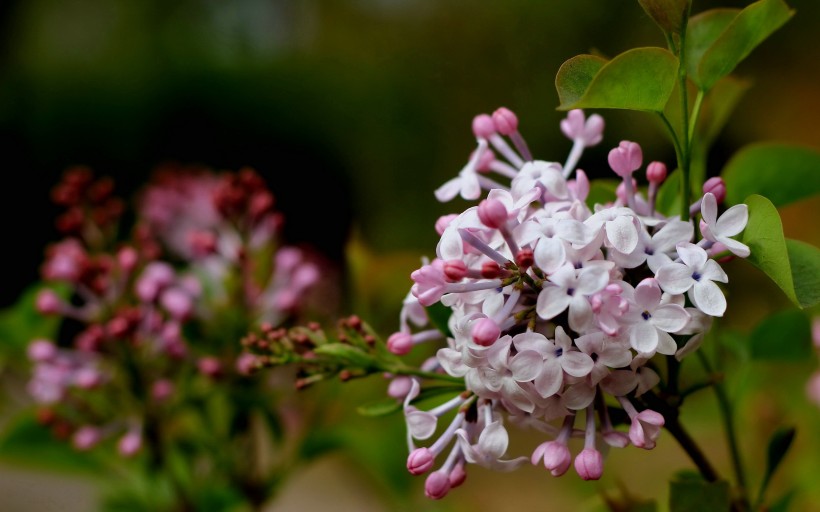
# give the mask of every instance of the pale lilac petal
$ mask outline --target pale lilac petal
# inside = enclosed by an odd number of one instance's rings
[[[566,290],[567,289],[575,285],[576,277],[576,269],[570,264],[566,264],[558,269],[552,274],[549,276],[549,280],[553,283]]]
[[[682,294],[689,290],[695,282],[692,276],[692,270],[685,265],[678,263],[671,263],[662,267],[657,271],[656,278],[661,287],[668,293],[675,294]]]
[[[464,364],[462,360],[462,355],[460,351],[447,348],[438,349],[437,356],[439,363],[446,373],[454,377],[464,377],[470,368]]]
[[[556,226],[556,234],[561,238],[574,244],[581,245],[586,245],[592,242],[600,231],[600,229],[594,229],[579,221],[574,219],[561,219]]]
[[[462,176],[462,180],[460,192],[461,197],[466,200],[475,200],[481,197],[482,193],[477,174],[474,172],[465,172]]]
[[[559,348],[560,348],[564,351],[570,350],[572,346],[572,340],[569,335],[568,336],[561,325],[556,327],[555,332],[554,344]]]
[[[605,365],[596,363],[591,371],[589,377],[592,385],[596,385],[603,379],[607,377],[610,373],[610,369]],[[630,363],[631,361],[631,355],[630,357]]]
[[[653,254],[647,256],[646,260],[648,265],[650,269],[653,273],[657,273],[660,268],[668,264],[674,262],[668,255],[663,252],[656,252]]]
[[[485,387],[491,391],[496,392],[500,391],[504,384],[504,377],[495,370],[487,367],[482,367],[477,369],[480,380]]]
[[[705,251],[700,247],[690,243],[677,244],[677,252],[684,264],[685,264],[693,269],[701,269],[706,262],[708,257]]]
[[[430,438],[435,432],[437,425],[437,417],[427,412],[417,410],[407,413],[405,417],[408,431],[413,438],[420,440],[424,440]]]
[[[668,304],[658,307],[652,314],[651,323],[660,330],[671,333],[676,332],[685,327],[690,317],[683,307],[676,304]]]
[[[601,381],[602,389],[608,393],[617,396],[623,396],[630,392],[637,386],[638,380],[634,372],[627,370],[617,370],[611,372],[609,376]]]
[[[437,200],[441,202],[446,202],[455,198],[460,192],[462,184],[462,178],[459,176],[448,181],[435,190],[434,194]]]
[[[647,391],[655,387],[660,381],[658,374],[648,367],[641,367],[637,373],[637,380],[638,382],[636,392],[636,396],[640,396]]]
[[[690,292],[690,297],[697,308],[711,316],[723,316],[727,306],[725,297],[720,289],[714,282],[707,280],[702,280],[694,284],[692,292]]]
[[[509,437],[505,428],[501,425],[500,421],[494,421],[484,428],[479,437],[478,442],[478,449],[487,456],[497,459],[504,455],[507,449],[509,442]]]
[[[555,394],[560,390],[563,379],[563,371],[559,362],[553,359],[544,362],[541,373],[536,377],[534,382],[535,388],[541,397],[546,398]]]
[[[608,346],[603,350],[598,353],[598,362],[612,368],[621,368],[629,366],[632,360],[632,354],[629,349],[618,346],[613,344]]]
[[[725,283],[728,282],[728,277],[724,270],[720,266],[716,261],[710,259],[706,263],[701,272],[702,280],[707,280],[723,282]]]
[[[584,352],[587,354],[600,353],[602,349],[604,333],[600,332],[595,332],[581,336],[575,340],[575,344]]]
[[[519,244],[524,245],[530,244],[532,242],[541,239],[544,234],[542,226],[537,222],[531,219],[528,219],[517,226],[513,231],[513,235],[515,239]]]
[[[596,293],[604,288],[609,283],[609,272],[604,266],[591,266],[584,268],[580,271],[575,289],[575,294],[590,295]]]
[[[658,330],[650,322],[640,322],[632,327],[630,334],[630,344],[635,350],[641,353],[652,353],[657,349],[658,339]]]
[[[742,243],[730,238],[725,237],[721,237],[719,241],[725,245],[728,250],[734,254],[739,257],[745,258],[750,255],[750,250],[748,246]]]
[[[520,352],[510,359],[509,366],[513,379],[519,382],[524,382],[531,381],[537,377],[541,372],[543,365],[543,357],[539,352],[529,351]]]
[[[738,204],[730,208],[723,213],[717,221],[715,231],[722,236],[729,237],[736,235],[745,229],[748,222],[748,207],[744,204]],[[714,225],[713,221],[708,224]]]
[[[594,318],[594,314],[588,299],[582,295],[577,295],[571,298],[569,309],[569,327],[578,333],[587,331]]]
[[[569,352],[564,352],[560,359],[561,366],[566,373],[574,377],[584,377],[590,373],[594,365],[594,363],[589,355],[580,352],[573,351]]]
[[[703,198],[701,205],[701,214],[703,219],[708,225],[713,226],[716,224],[717,218],[717,212],[718,210],[716,198],[712,193],[706,193]]]
[[[511,343],[510,344],[511,338],[508,334],[498,340],[484,352],[487,358],[487,361],[492,368],[499,370],[507,368],[509,358]]]
[[[513,342],[516,348],[519,352],[527,350],[532,350],[537,352],[543,354],[552,348],[553,344],[547,340],[545,336],[536,332],[527,332],[516,335],[513,339]]]
[[[554,272],[566,262],[566,254],[563,242],[557,238],[541,238],[538,242],[533,252],[535,261],[539,268],[550,274]]]
[[[511,379],[505,379],[502,388],[501,393],[505,401],[523,411],[527,413],[531,413],[536,409],[530,397],[520,385]]]
[[[652,238],[652,245],[656,252],[661,251],[669,251],[675,248],[677,244],[691,241],[694,234],[694,228],[691,222],[684,222],[676,219],[671,221],[662,227]]]
[[[607,222],[605,226],[607,237],[611,244],[619,251],[626,254],[630,253],[636,248],[638,241],[638,232],[632,220],[632,217],[624,216],[620,216],[611,221]]]
[[[661,291],[655,279],[647,278],[640,282],[635,289],[634,300],[639,309],[647,311],[652,311],[657,308],[661,298]]]
[[[679,361],[699,348],[705,338],[705,333],[700,333],[691,337],[683,347],[678,350],[675,354],[676,359]]]
[[[658,337],[657,352],[666,355],[673,355],[677,350],[677,345],[674,340],[669,334],[665,332],[660,330],[656,330],[657,335]]]
[[[536,311],[538,316],[546,320],[553,318],[565,310],[569,304],[571,299],[564,288],[553,286],[548,286],[539,293],[536,305]]]
[[[464,255],[464,251],[462,239],[458,232],[458,227],[453,225],[455,223],[451,223],[451,225],[447,227],[443,233],[436,250],[437,255],[440,259],[444,260],[461,259]]]
[[[583,382],[568,387],[562,396],[563,405],[567,408],[573,410],[580,410],[585,408],[592,403],[596,393],[596,389]]]

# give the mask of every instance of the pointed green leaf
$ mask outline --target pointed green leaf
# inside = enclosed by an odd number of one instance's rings
[[[773,475],[779,466],[792,444],[796,433],[796,428],[792,427],[778,429],[772,436],[769,442],[767,453],[767,459],[766,472],[760,486],[759,496],[763,496]]]
[[[802,146],[773,143],[760,143],[744,147],[733,156],[721,173],[727,185],[727,201],[731,204],[736,204],[749,195],[754,194],[764,194],[777,208],[813,195],[820,194],[820,152]]]
[[[749,55],[752,50],[790,19],[794,13],[783,0],[760,0],[733,14],[732,10],[723,9],[708,11],[691,19],[687,36],[686,66],[690,76],[700,89],[708,90],[721,78],[732,72],[739,63]]]
[[[786,242],[796,295],[802,308],[808,308],[820,303],[820,249],[807,243],[786,238]]]
[[[820,292],[817,285],[820,278],[820,250],[802,242],[784,239],[782,224],[776,208],[767,198],[759,195],[751,195],[744,201],[749,207],[749,220],[740,240],[751,248],[751,253],[747,260],[768,275],[784,292],[791,301],[802,308],[810,307],[820,302]]]
[[[319,355],[328,356],[339,360],[344,363],[352,365],[359,368],[370,369],[375,363],[374,358],[357,347],[342,343],[329,343],[315,348],[313,352]]]
[[[749,343],[752,357],[756,359],[791,361],[799,361],[812,356],[811,325],[809,317],[805,312],[798,310],[786,310],[772,315],[761,321],[752,332]]]
[[[653,20],[664,32],[673,33],[680,33],[683,25],[684,20],[689,8],[689,0],[638,0],[640,5]]]
[[[716,511],[728,511],[731,507],[728,481],[708,482],[701,479],[687,478],[671,481],[669,502],[670,506],[670,512],[693,512]]]
[[[402,405],[400,401],[394,398],[388,398],[390,397],[368,403],[358,407],[357,412],[364,416],[377,417],[384,416],[395,413],[401,409]]]
[[[559,70],[556,79],[556,85],[561,103],[558,110],[569,110],[577,108],[604,108],[623,109],[654,112],[662,112],[675,86],[675,81],[678,69],[678,60],[673,54],[663,48],[637,48],[623,53],[606,63],[602,59],[588,55],[578,56],[564,63]]]

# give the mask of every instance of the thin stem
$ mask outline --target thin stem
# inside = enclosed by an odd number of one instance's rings
[[[749,501],[747,493],[745,474],[743,467],[738,443],[734,425],[732,408],[727,394],[721,382],[715,380],[714,388],[722,418],[725,433],[730,452],[733,470],[738,485],[744,508],[748,509]],[[703,351],[697,351],[698,357],[705,371],[710,375],[714,373],[711,365]]]
[[[698,89],[698,90],[693,107],[689,123],[688,138],[691,144],[694,140],[694,134],[697,122],[700,112],[705,94],[706,93],[702,89]]]
[[[705,480],[709,482],[714,482],[720,479],[717,473],[700,448],[678,420],[676,417],[671,419],[666,417],[664,427],[673,436],[695,465]]]
[[[685,220],[689,218],[690,191],[691,185],[690,181],[691,139],[689,121],[688,96],[687,80],[685,56],[686,36],[686,19],[684,21],[680,35],[679,54],[678,53],[679,62],[679,70],[678,74],[679,82],[679,89],[681,97],[681,117],[683,141],[681,151],[682,158],[680,163],[681,175],[681,220]]]
[[[664,113],[660,112],[659,111],[658,115],[661,120],[669,133],[672,140],[678,162],[679,169],[682,165],[682,150],[677,134],[671,124],[669,120]]]

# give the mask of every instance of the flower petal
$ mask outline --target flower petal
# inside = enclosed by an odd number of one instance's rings
[[[541,397],[546,398],[555,394],[559,391],[563,382],[563,370],[558,362],[553,359],[544,362],[541,373],[535,379],[534,384],[536,390]]]
[[[531,381],[537,377],[541,372],[543,367],[543,357],[540,353],[529,350],[520,352],[510,359],[509,364],[509,368],[512,373],[512,378],[519,382],[524,382]]]
[[[704,249],[696,245],[689,243],[684,243],[676,245],[677,252],[684,264],[695,270],[700,270],[706,262],[708,257]]]
[[[602,266],[589,266],[580,270],[575,289],[576,294],[590,295],[603,289],[609,283],[609,273],[607,269]]]
[[[487,456],[497,459],[504,455],[507,449],[509,442],[509,437],[507,432],[500,421],[494,421],[485,427],[479,436],[478,443],[478,449]]]
[[[422,411],[416,410],[410,412],[405,415],[405,420],[409,434],[414,438],[420,440],[424,440],[430,438],[435,432],[437,425],[437,418],[435,415]]]
[[[708,225],[713,226],[717,223],[717,212],[718,210],[716,197],[711,193],[706,193],[703,197],[701,205],[701,214],[703,219]]]
[[[664,291],[673,294],[682,294],[689,290],[695,282],[692,276],[692,270],[685,265],[678,263],[671,263],[661,267],[657,272],[656,279]]]
[[[702,280],[707,280],[723,282],[725,283],[728,282],[728,277],[727,275],[716,261],[709,259],[705,264],[701,272]]]
[[[566,254],[562,240],[558,238],[541,238],[538,242],[533,253],[536,264],[543,270],[549,274],[553,273],[566,262]]]
[[[683,307],[676,304],[666,304],[659,307],[652,313],[651,322],[654,326],[663,331],[671,333],[676,332],[685,327],[690,317]]]
[[[605,228],[608,240],[620,252],[627,254],[631,253],[636,248],[638,241],[638,232],[633,223],[632,217],[624,216],[620,216],[606,223]]]
[[[569,409],[576,410],[580,410],[585,408],[592,403],[596,393],[596,388],[588,386],[585,382],[581,382],[571,386],[569,386],[562,396],[563,405]]]
[[[745,229],[748,222],[748,208],[746,204],[738,204],[725,211],[717,221],[716,227],[712,229],[717,232],[720,236],[730,237],[736,235]]]
[[[571,298],[565,289],[557,286],[548,286],[539,293],[536,305],[536,311],[539,317],[546,320],[553,318],[565,310],[570,302]]]
[[[672,337],[667,333],[661,330],[657,330],[658,341],[657,352],[666,355],[673,355],[677,350],[677,345]]]
[[[634,325],[630,331],[630,344],[635,350],[641,353],[651,353],[656,351],[658,343],[658,329],[646,320]]]
[[[701,280],[694,285],[690,295],[692,301],[698,309],[711,316],[723,316],[727,306],[726,300],[721,290],[714,282],[707,280]]]
[[[573,351],[566,352],[564,352],[560,359],[561,366],[566,373],[574,377],[584,377],[590,373],[594,365],[594,363],[590,356],[581,352]]]
[[[661,298],[661,291],[656,280],[652,278],[648,278],[643,280],[636,286],[634,298],[635,302],[639,309],[651,312],[655,310],[660,302]]]

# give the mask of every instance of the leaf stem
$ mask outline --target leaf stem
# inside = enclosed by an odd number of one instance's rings
[[[689,118],[688,97],[687,79],[685,55],[687,19],[682,24],[678,56],[679,60],[679,89],[681,97],[681,117],[683,141],[681,151],[681,157],[679,162],[681,173],[681,220],[685,220],[689,218],[689,213],[691,180],[690,175],[691,147],[691,139]]]
[[[749,499],[747,494],[746,481],[734,424],[732,407],[725,389],[723,385],[720,381],[716,380],[713,385],[717,399],[719,408],[724,426],[724,430],[729,447],[733,470],[739,489],[744,509],[749,509]],[[697,351],[698,357],[705,371],[710,375],[714,374],[713,368],[706,355],[701,351]]]
[[[699,89],[698,90],[693,107],[689,123],[688,138],[691,144],[694,140],[694,134],[697,122],[700,112],[705,94],[705,90]]]

